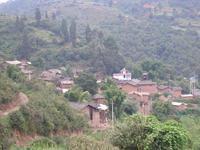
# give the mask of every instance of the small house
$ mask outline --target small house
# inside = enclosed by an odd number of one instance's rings
[[[101,104],[92,103],[88,104],[82,103],[69,102],[70,106],[75,109],[85,114],[86,118],[88,119],[89,123],[90,126],[96,128],[104,128],[108,126],[108,114],[109,110],[107,105]]]
[[[188,108],[188,104],[179,102],[172,102],[172,104],[177,110],[182,111],[187,109]]]
[[[62,71],[58,69],[50,69],[46,71],[43,71],[40,76],[40,79],[45,80],[43,81],[55,82],[55,81],[60,79],[62,76]]]
[[[106,127],[108,124],[108,106],[107,106],[103,104],[88,104],[82,111],[84,112],[89,120],[89,124],[93,127],[95,128],[99,128]]]

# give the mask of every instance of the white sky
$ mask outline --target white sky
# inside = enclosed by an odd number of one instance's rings
[[[9,1],[7,0],[0,0],[0,3],[3,3]]]

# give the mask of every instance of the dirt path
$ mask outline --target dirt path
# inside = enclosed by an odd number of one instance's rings
[[[13,101],[11,103],[7,104],[0,105],[0,117],[6,116],[13,112],[14,112],[20,109],[21,106],[26,105],[29,101],[28,97],[23,93],[18,93],[15,97]]]

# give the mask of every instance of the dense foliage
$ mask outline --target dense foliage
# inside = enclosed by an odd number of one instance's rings
[[[48,87],[40,86],[42,87],[37,87],[38,89],[31,94],[30,97],[30,101],[28,105],[23,107],[18,111],[11,114],[10,117],[10,124],[12,128],[20,131],[26,133],[38,133],[36,134],[47,136],[51,134],[51,133],[55,133],[59,131],[66,131],[70,132],[76,130],[81,130],[85,127],[86,123],[86,122],[81,115],[76,114],[67,104],[62,97],[56,96],[58,95],[53,94],[53,89],[48,89]]]
[[[91,74],[83,73],[76,79],[75,78],[75,83],[82,88],[83,91],[87,91],[91,94],[93,95],[97,93],[98,86],[96,78]]]
[[[121,149],[128,150],[134,149],[139,150],[152,150],[156,149],[169,150],[169,149],[174,150],[180,150],[184,149],[187,145],[189,141],[189,138],[186,131],[185,130],[180,124],[174,121],[170,121],[162,123],[157,120],[156,118],[152,117],[145,117],[137,115],[128,118],[122,123],[116,126],[115,131],[112,136],[111,139],[112,143],[116,146],[117,146]]]
[[[103,89],[104,87],[104,92],[106,99],[107,99],[110,112],[112,112],[112,108],[113,110],[115,119],[116,118],[117,119],[121,118],[120,117],[123,113],[124,112],[123,108],[124,104],[123,106],[126,96],[116,85],[109,80],[104,84]]]

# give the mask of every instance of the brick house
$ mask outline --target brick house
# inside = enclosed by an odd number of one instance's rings
[[[151,94],[154,94],[158,92],[157,88],[157,84],[156,83],[149,80],[142,81],[138,80],[134,79],[136,80],[129,81],[119,82],[117,83],[120,89],[122,89],[125,93],[136,92],[147,92]]]
[[[87,106],[83,108],[82,112],[84,112],[87,117],[89,121],[90,126],[96,128],[100,128],[104,127],[108,125],[108,106],[101,104],[88,104]]]
[[[172,97],[176,98],[180,98],[182,94],[182,88],[178,87],[173,87],[161,85],[159,86],[158,87],[158,93],[162,94],[167,93],[171,94],[172,96]]]
[[[74,85],[74,81],[70,78],[65,78],[58,80],[57,84],[56,87],[57,85],[57,90],[63,92],[61,93],[65,93],[69,91],[73,86]]]
[[[50,82],[54,82],[62,78],[62,71],[58,69],[50,69],[46,71],[43,71],[40,76],[40,79],[46,81]]]
[[[117,82],[117,84],[120,89],[126,93],[130,93],[131,92],[139,90],[137,88],[137,82],[131,81],[120,81],[122,82]]]
[[[139,108],[138,112],[141,114],[145,115],[149,115],[151,111],[151,102],[150,95],[149,93],[141,92],[134,92],[130,93],[130,96],[134,98],[138,103],[139,104]]]
[[[149,80],[144,80],[146,81],[140,81],[137,85],[139,93],[140,92],[146,92],[150,94],[154,94],[158,92],[157,85],[158,84]]]
[[[187,109],[188,108],[188,104],[184,103],[176,102],[172,102],[172,104],[177,110],[182,111]]]
[[[83,103],[69,102],[70,106],[75,109],[79,111],[85,115],[88,120],[90,126],[96,128],[103,128],[108,126],[108,114],[109,110],[107,105],[94,103],[88,103],[90,104]]]

